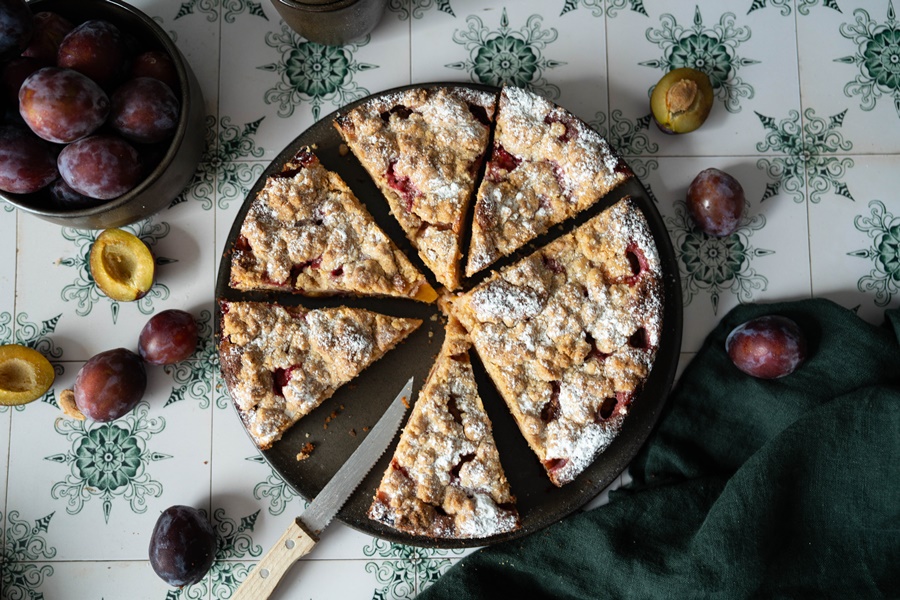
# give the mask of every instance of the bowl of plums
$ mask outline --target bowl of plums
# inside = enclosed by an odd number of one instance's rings
[[[0,197],[21,210],[57,224],[86,229],[103,229],[125,225],[145,218],[171,204],[191,182],[204,147],[204,103],[197,78],[172,40],[148,15],[119,0],[0,0],[0,109]]]

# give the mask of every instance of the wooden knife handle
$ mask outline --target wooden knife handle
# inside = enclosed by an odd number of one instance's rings
[[[232,600],[264,600],[269,598],[282,578],[298,559],[310,552],[317,541],[314,536],[305,530],[301,524],[299,519],[295,519],[278,541],[262,558],[254,570],[250,571],[246,579],[232,596]]]

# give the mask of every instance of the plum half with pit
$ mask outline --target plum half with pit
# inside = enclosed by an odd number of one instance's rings
[[[73,389],[75,403],[79,411],[87,417],[98,422],[106,422],[114,420],[128,413],[140,402],[146,390],[147,380],[144,363],[136,353],[124,348],[118,348],[99,353],[88,360],[78,372]]]
[[[172,137],[177,127],[179,114],[179,102],[169,86],[157,79],[145,77],[128,80],[111,95],[110,123],[116,131],[130,141],[147,144],[157,143]]]
[[[50,145],[23,126],[3,125],[0,129],[0,190],[18,194],[32,193],[44,188],[58,178],[55,155]]]
[[[728,173],[715,168],[702,170],[694,179],[687,190],[686,201],[689,212],[696,225],[706,234],[716,237],[729,236],[737,230],[741,223],[744,214],[746,203],[745,193],[740,183]]]
[[[773,379],[786,376],[794,372],[807,359],[807,344],[805,335],[796,322],[789,318],[779,315],[764,315],[750,320],[738,326],[731,331],[726,340],[726,351],[736,367],[746,374],[763,379]]]
[[[100,289],[111,299],[119,301],[133,301],[144,297],[153,286],[155,274],[155,260],[148,246],[134,234],[120,229],[107,229],[100,233],[91,247],[89,261],[91,275]]]
[[[668,134],[682,134],[697,130],[706,120],[711,110],[714,98],[712,84],[707,74],[691,68],[684,67],[670,71],[660,79],[651,94],[650,102],[652,114],[660,130]]]
[[[0,346],[0,405],[8,406],[25,404],[33,401],[43,396],[49,389],[55,378],[55,371],[49,360],[39,352],[26,346],[14,344]]]
[[[170,586],[181,587],[197,583],[204,577],[211,567],[216,555],[217,543],[215,532],[208,520],[199,510],[190,506],[176,505],[168,508],[160,514],[151,535],[148,552],[150,563],[155,573]]]
[[[94,135],[77,141],[66,146],[60,153],[57,162],[60,175],[72,189],[88,197],[107,200],[121,196],[132,189],[140,182],[143,175],[143,169],[138,152],[131,144],[117,136],[107,135]]]
[[[91,134],[103,124],[109,114],[110,104],[108,96],[94,81],[74,70],[56,67],[45,67],[33,73],[24,80],[18,92],[19,111],[28,126],[40,137],[53,143],[70,143]]]

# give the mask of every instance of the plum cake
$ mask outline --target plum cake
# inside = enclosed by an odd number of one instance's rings
[[[479,396],[468,354],[470,343],[458,321],[451,317],[447,325],[444,343],[401,435],[394,455],[383,477],[369,511],[370,518],[412,535],[440,538],[480,538],[516,530],[520,524],[509,485],[502,468],[492,433],[492,426]]]
[[[577,228],[490,277],[472,289],[450,298],[451,310],[468,331],[478,355],[525,437],[555,485],[560,486],[572,481],[610,444],[620,429],[632,403],[636,401],[653,364],[660,339],[663,302],[661,271],[656,245],[643,215],[627,197]]]

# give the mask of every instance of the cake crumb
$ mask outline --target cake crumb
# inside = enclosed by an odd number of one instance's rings
[[[339,145],[339,155],[342,157],[346,156],[349,152],[349,148],[345,143],[344,145],[343,143]]]
[[[368,432],[370,428],[367,426],[365,426],[362,428],[363,432]]]
[[[403,396],[401,399],[402,402],[407,409],[410,407],[409,400],[406,396]]]
[[[308,459],[313,451],[315,447],[314,443],[308,442],[301,448],[301,450],[296,456],[296,460],[299,462]]]
[[[349,435],[356,437],[357,435],[356,429],[352,428],[349,430]]]
[[[344,405],[340,405],[338,409],[335,410],[327,417],[322,429],[327,429],[329,423],[337,417],[340,412],[344,409]]]

